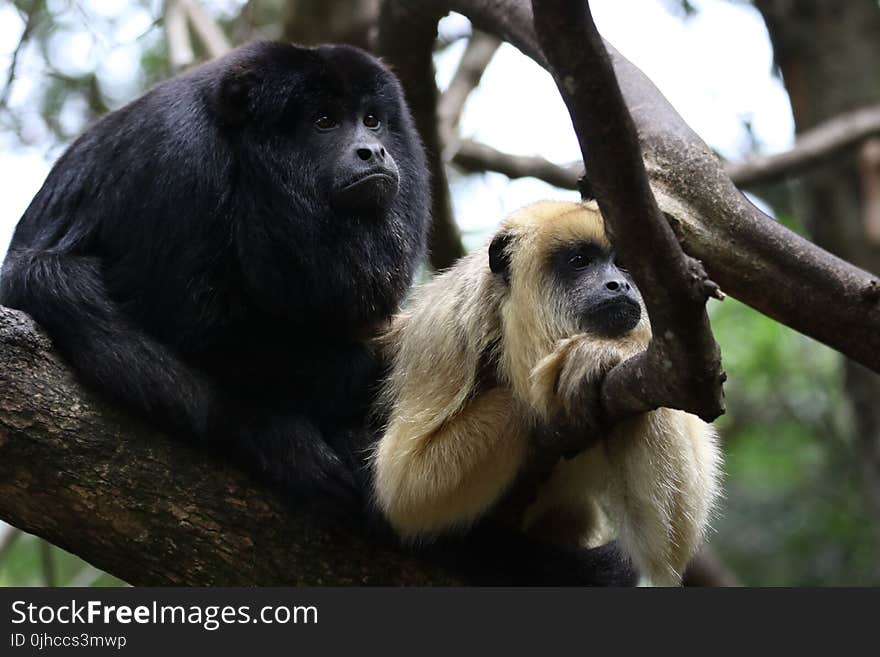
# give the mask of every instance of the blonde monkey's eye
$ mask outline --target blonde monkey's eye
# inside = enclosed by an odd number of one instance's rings
[[[371,114],[367,114],[363,120],[363,124],[367,127],[373,129],[377,129],[380,125],[380,121],[375,115]]]
[[[582,254],[576,254],[569,259],[569,265],[573,268],[577,270],[583,269],[588,266],[590,261],[587,257]]]
[[[338,124],[334,119],[327,115],[323,115],[316,119],[314,124],[317,129],[322,131],[334,129]]]

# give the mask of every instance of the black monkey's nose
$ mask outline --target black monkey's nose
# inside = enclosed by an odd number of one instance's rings
[[[385,158],[385,149],[380,145],[366,145],[364,146],[360,146],[356,148],[356,154],[363,161],[368,162],[374,159],[382,162]]]
[[[627,292],[630,290],[630,286],[628,282],[624,281],[611,280],[605,283],[605,287],[609,290],[613,292]]]

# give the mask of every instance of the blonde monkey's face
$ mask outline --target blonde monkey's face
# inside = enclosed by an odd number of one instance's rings
[[[571,313],[570,318],[580,331],[612,338],[621,337],[637,327],[642,315],[641,297],[633,281],[617,260],[613,250],[591,241],[580,241],[561,245],[551,254],[547,264],[549,270],[548,274],[555,281],[556,294],[562,296],[561,305]]]
[[[640,293],[631,277],[619,261],[605,234],[604,223],[597,209],[591,204],[545,204],[552,206],[545,217],[544,206],[527,208],[528,215],[517,213],[495,238],[489,248],[490,264],[493,271],[502,274],[510,287],[510,301],[523,308],[545,307],[544,319],[557,318],[567,325],[563,333],[586,333],[613,339],[629,334],[646,318]],[[527,229],[533,224],[539,230],[529,230],[529,240],[520,239],[524,225]]]

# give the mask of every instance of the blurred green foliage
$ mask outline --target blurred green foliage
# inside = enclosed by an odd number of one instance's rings
[[[729,298],[711,309],[712,323],[729,377],[726,387],[728,413],[718,421],[726,452],[726,495],[711,543],[745,585],[880,585],[878,532],[865,510],[852,450],[852,422],[842,390],[842,359],[837,353]]]
[[[3,533],[4,541],[0,561],[0,586],[120,586],[126,583],[97,569],[75,556],[34,536],[22,533],[3,526],[3,532],[17,532],[15,536],[10,533]]]

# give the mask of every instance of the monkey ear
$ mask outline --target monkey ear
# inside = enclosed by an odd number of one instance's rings
[[[588,201],[595,200],[596,196],[593,190],[591,182],[585,172],[577,181],[577,186],[580,192],[582,201]]]
[[[221,122],[225,125],[238,126],[244,124],[248,118],[251,98],[258,81],[255,73],[249,69],[242,67],[235,67],[225,73],[219,83],[216,98],[216,109]]]
[[[492,272],[501,275],[505,282],[509,282],[510,276],[509,265],[510,267],[510,256],[508,247],[512,239],[512,234],[505,232],[501,232],[494,237],[489,247],[489,265]]]

